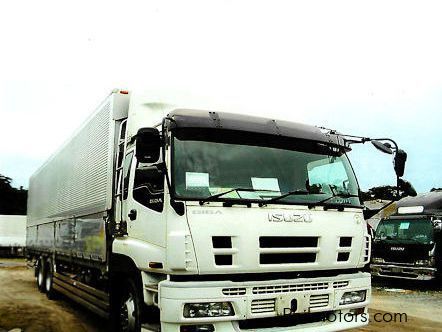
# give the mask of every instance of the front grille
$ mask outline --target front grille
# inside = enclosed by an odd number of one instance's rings
[[[236,296],[245,295],[246,293],[246,289],[244,288],[224,288],[222,291],[223,294],[227,296]]]
[[[329,285],[326,281],[322,283],[313,283],[299,284],[283,285],[265,286],[253,287],[252,292],[254,294],[267,294],[284,293],[302,291],[323,290],[328,289]]]
[[[264,237],[260,237],[259,242],[260,240],[260,248],[312,248],[317,247],[318,243],[318,237],[294,237],[272,236],[266,236]]]
[[[344,262],[349,260],[350,254],[349,252],[340,252],[339,254],[338,252],[337,261],[340,262]]]
[[[278,254],[260,254],[260,264],[277,264],[310,263],[314,263],[316,260],[316,253],[282,253]]]
[[[319,249],[318,245],[319,239],[318,237],[311,237],[307,236],[301,237],[266,236],[265,236],[259,238],[260,250],[260,264],[266,265],[267,264],[294,264],[315,263]]]
[[[370,259],[371,245],[370,237],[369,236],[365,236],[365,240],[364,255],[363,259],[364,263],[368,263]]]
[[[333,282],[333,288],[337,289],[338,288],[343,288],[348,286],[349,285],[349,281],[335,281],[337,282]]]
[[[230,236],[213,236],[212,238],[212,242],[213,248],[232,248],[232,241]]]
[[[253,300],[251,306],[251,311],[253,314],[266,313],[270,313],[275,312],[276,299],[256,299],[258,300]]]
[[[342,247],[351,247],[352,241],[352,237],[341,237],[340,240],[339,246]]]
[[[233,259],[232,255],[216,255],[214,256],[215,260],[215,264],[219,266],[232,265],[233,263]]]
[[[310,308],[318,308],[327,307],[329,303],[329,295],[327,294],[321,294],[319,295],[311,295],[309,304]]]

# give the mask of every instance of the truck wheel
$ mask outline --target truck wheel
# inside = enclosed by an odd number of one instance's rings
[[[52,300],[57,298],[56,297],[57,293],[56,292],[53,288],[54,266],[53,262],[52,264],[52,259],[48,259],[46,263],[45,284],[46,295],[48,299]]]
[[[142,302],[141,293],[138,289],[133,279],[130,278],[125,280],[126,282],[124,287],[121,292],[119,304],[118,309],[118,330],[124,332],[139,332],[141,328],[140,320],[141,316]]]
[[[45,288],[45,268],[44,259],[42,258],[40,258],[37,264],[37,286],[40,292],[45,293],[46,289]]]

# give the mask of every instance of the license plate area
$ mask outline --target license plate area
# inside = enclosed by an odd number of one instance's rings
[[[276,311],[278,316],[285,316],[302,313],[306,313],[309,311],[308,300],[309,298],[307,294],[284,294],[286,295],[281,295],[276,298]]]

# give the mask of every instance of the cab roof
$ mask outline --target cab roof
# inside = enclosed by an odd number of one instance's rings
[[[408,207],[408,208],[415,207],[423,207],[423,214],[431,214],[442,213],[442,191],[435,191],[427,193],[420,194],[415,197],[408,197],[404,198],[397,202],[398,214],[399,208]]]

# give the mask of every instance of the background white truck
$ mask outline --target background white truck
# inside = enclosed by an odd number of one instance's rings
[[[22,215],[0,215],[0,256],[13,256],[22,255],[26,244],[26,216]]]
[[[358,184],[346,154],[350,149],[349,144],[367,142],[368,138],[344,137],[333,131],[295,123],[235,114],[177,108],[147,95],[115,90],[100,106],[87,122],[31,177],[29,189],[27,239],[27,255],[35,264],[38,287],[51,298],[59,291],[103,316],[110,318],[112,328],[123,331],[260,331],[270,327],[275,331],[309,330],[326,331],[349,328],[367,324],[367,309],[370,297],[370,275],[362,270],[370,260],[370,242],[358,193]],[[406,161],[396,147],[395,156],[398,167]],[[380,141],[372,141],[382,150],[391,151],[390,147]]]

